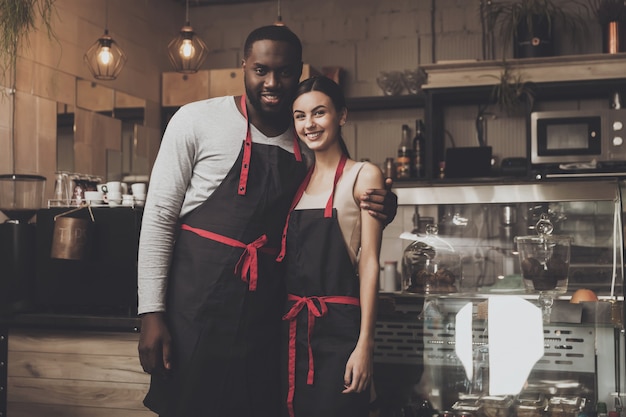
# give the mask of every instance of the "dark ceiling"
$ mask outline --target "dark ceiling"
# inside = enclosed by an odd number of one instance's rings
[[[200,7],[216,5],[237,4],[252,3],[267,2],[272,0],[189,0],[189,7]],[[184,6],[187,0],[173,0],[174,2],[179,3]]]

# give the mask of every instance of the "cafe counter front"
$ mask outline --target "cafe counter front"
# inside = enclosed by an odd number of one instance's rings
[[[416,213],[415,227],[400,234],[403,253],[398,254],[400,282],[396,291],[381,292],[376,330],[374,358],[376,399],[372,403],[372,415],[383,417],[411,416],[518,417],[564,417],[595,416],[605,403],[608,411],[619,411],[625,393],[623,249],[623,180],[606,178],[595,180],[558,180],[521,183],[425,184],[395,188],[401,209]],[[60,259],[49,259],[50,240],[39,246],[36,309],[1,316],[0,330],[0,416],[153,416],[141,403],[150,381],[139,365],[137,350],[140,323],[134,309],[136,292],[117,294],[109,306],[95,293],[71,306],[73,298],[61,293],[63,286],[79,282],[81,291],[89,290],[90,274],[80,268],[105,271],[103,249],[64,276]],[[546,215],[553,227],[553,234],[571,237],[566,287],[552,295],[552,306],[540,306],[540,291],[528,291],[514,237],[537,234],[537,223]],[[140,211],[94,210],[96,223],[114,222],[132,235],[129,269],[134,271]],[[136,286],[136,275],[123,285],[107,271],[93,275],[123,290]],[[570,300],[576,289],[590,288],[599,300],[573,304]],[[38,232],[50,231],[60,208],[41,216]],[[109,227],[100,230],[102,241],[115,241],[115,230]],[[458,259],[457,272],[443,274],[450,259]],[[44,273],[50,274],[56,285],[40,286]],[[438,225],[436,236],[426,235],[425,224]],[[62,295],[44,302],[46,292]],[[124,260],[129,251],[112,254]],[[416,242],[410,252],[403,251]]]

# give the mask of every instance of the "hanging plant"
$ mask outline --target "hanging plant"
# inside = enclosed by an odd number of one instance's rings
[[[489,77],[496,78],[498,82],[493,87],[490,98],[498,107],[498,108],[509,116],[529,113],[534,106],[535,92],[534,83],[525,81],[521,73],[514,71],[508,63],[504,60],[502,72],[499,76],[488,74],[484,76]]]
[[[36,28],[39,22],[46,28],[49,37],[53,37],[53,31],[51,25],[52,14],[54,10],[54,0],[0,0],[0,85],[7,88],[0,88],[0,98],[8,95],[11,99],[10,108],[11,113],[9,130],[10,134],[11,171],[14,175],[16,171],[15,163],[16,159],[16,139],[15,135],[17,59],[19,49],[23,44],[28,45],[30,35]]]
[[[48,33],[49,37],[53,37],[53,31],[51,26],[51,22],[55,0],[0,0],[0,84],[6,84],[6,75],[7,71],[15,69],[19,48],[23,45],[28,45],[29,37],[32,31],[37,30],[37,24],[40,23],[44,26]],[[11,80],[10,85],[13,90],[15,80]]]

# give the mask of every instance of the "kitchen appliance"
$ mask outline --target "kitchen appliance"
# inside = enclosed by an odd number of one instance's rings
[[[530,142],[530,154],[532,167],[544,171],[550,172],[559,171],[585,171],[626,169],[626,109],[590,109],[590,110],[556,111],[532,112],[530,119],[531,129]]]
[[[446,149],[445,158],[445,178],[470,178],[487,177],[491,176],[492,156],[492,147],[488,146],[481,146],[477,147],[456,147]]]
[[[31,289],[34,282],[35,272],[36,235],[35,224],[30,222],[37,210],[41,208],[43,203],[46,177],[36,175],[11,174],[2,174],[0,178],[0,211],[9,218],[0,225],[0,313],[10,314],[16,311],[29,308]]]

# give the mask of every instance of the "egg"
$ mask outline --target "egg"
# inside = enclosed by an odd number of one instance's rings
[[[581,302],[594,301],[598,301],[598,298],[594,291],[587,289],[577,289],[573,294],[569,302],[577,304]]]

